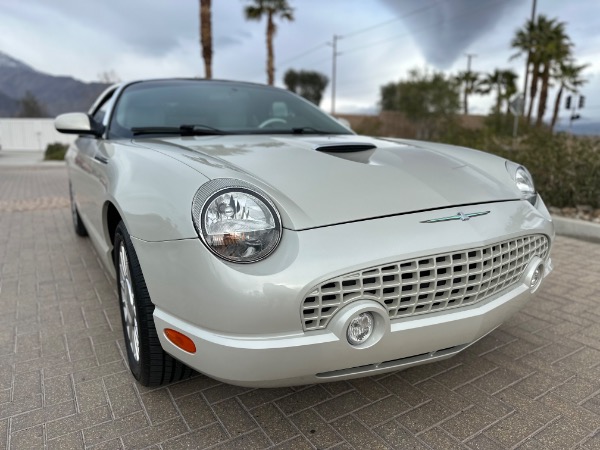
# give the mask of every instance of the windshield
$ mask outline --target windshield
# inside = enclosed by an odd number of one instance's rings
[[[135,83],[125,88],[117,101],[109,129],[109,138],[128,138],[153,134],[301,134],[352,134],[351,132],[311,103],[285,90],[263,86],[242,83],[195,80],[163,80]]]

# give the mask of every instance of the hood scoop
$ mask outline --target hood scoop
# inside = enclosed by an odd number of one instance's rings
[[[374,144],[362,143],[341,143],[337,144],[329,144],[319,145],[314,148],[317,151],[329,153],[344,153],[359,152],[368,150],[372,150],[378,148]]]
[[[373,164],[371,160],[378,147],[376,145],[369,143],[342,143],[320,144],[313,147],[316,151],[321,152],[333,157],[364,164]]]

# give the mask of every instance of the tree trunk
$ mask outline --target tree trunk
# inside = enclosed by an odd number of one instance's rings
[[[205,71],[205,79],[212,79],[212,36],[211,13],[211,0],[200,0],[200,14],[201,38],[202,56],[204,61]]]
[[[556,97],[554,107],[552,119],[550,127],[550,130],[553,131],[557,121],[562,97],[563,90],[565,85],[561,83],[559,90]]]
[[[274,58],[273,43],[273,39],[275,32],[275,26],[273,20],[273,12],[269,10],[267,21],[267,29],[266,34],[267,42],[267,79],[270,86],[274,85]]]
[[[542,85],[539,98],[538,106],[538,110],[536,123],[536,127],[541,127],[547,104],[548,92],[549,81],[550,73],[550,62],[544,64],[544,69],[542,75]]]
[[[495,109],[495,113],[499,115],[500,113],[502,98],[501,86],[499,82],[496,86],[497,92],[496,102]]]
[[[537,63],[533,63],[532,74],[530,88],[530,102],[528,107],[527,118],[527,123],[530,123],[533,107],[534,101],[537,94],[537,87],[539,75],[539,66]]]

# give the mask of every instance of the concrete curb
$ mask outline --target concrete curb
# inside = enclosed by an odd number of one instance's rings
[[[557,234],[593,242],[600,242],[600,224],[586,221],[562,217],[556,216],[552,216],[555,228]]]

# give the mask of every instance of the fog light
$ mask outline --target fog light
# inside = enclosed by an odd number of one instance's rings
[[[536,268],[531,276],[530,287],[531,291],[535,291],[539,285],[543,276],[544,271],[544,267],[543,264],[539,264]]]
[[[347,339],[350,344],[355,345],[359,345],[365,342],[372,334],[374,327],[374,318],[372,313],[368,312],[362,312],[351,320],[347,330]]]

